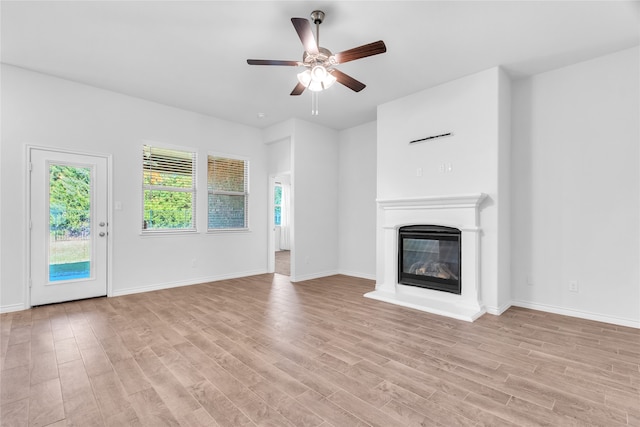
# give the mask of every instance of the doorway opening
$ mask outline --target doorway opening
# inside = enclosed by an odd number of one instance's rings
[[[272,228],[274,259],[274,267],[273,271],[278,274],[289,276],[291,275],[291,193],[290,176],[286,174],[273,177],[272,182],[272,207],[273,217]]]

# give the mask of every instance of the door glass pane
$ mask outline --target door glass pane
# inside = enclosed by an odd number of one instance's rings
[[[281,225],[281,210],[282,192],[282,188],[279,184],[274,187],[274,225],[278,226]]]
[[[91,187],[91,168],[51,164],[49,174],[50,178],[49,183],[49,278],[49,282],[68,280],[84,279],[91,277],[91,241],[90,237]]]

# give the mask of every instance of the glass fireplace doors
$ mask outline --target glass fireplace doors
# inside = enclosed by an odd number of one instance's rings
[[[426,225],[414,225],[400,228],[398,238],[398,283],[411,286],[415,286],[457,294],[461,294],[461,246],[460,242],[461,234],[460,230],[450,227]]]

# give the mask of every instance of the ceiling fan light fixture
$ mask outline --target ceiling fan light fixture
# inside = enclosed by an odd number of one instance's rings
[[[310,70],[306,69],[305,70],[297,74],[297,78],[299,82],[307,88],[309,85],[311,81],[311,75]]]
[[[324,83],[325,88],[327,88],[334,84],[337,80],[337,78],[330,72],[329,72],[323,83]]]
[[[315,65],[313,68],[305,70],[297,75],[298,81],[307,88],[312,91],[320,91],[327,89],[335,83],[337,79],[322,65]]]
[[[326,69],[321,65],[315,65],[311,70],[311,76],[312,80],[319,82],[322,82],[328,74]]]

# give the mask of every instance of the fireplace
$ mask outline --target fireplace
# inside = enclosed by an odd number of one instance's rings
[[[461,230],[451,227],[428,225],[413,225],[398,228],[398,284],[413,286],[461,295]]]
[[[485,193],[465,194],[394,199],[378,199],[378,241],[376,285],[375,291],[367,293],[366,297],[428,312],[472,322],[486,311],[481,299],[480,280],[480,247],[479,206],[486,197]],[[422,267],[416,265],[412,273],[411,266],[422,260],[433,264]],[[421,283],[406,283],[416,279],[429,281],[426,288]],[[408,269],[406,278],[403,272],[405,263]],[[457,261],[452,260],[455,254]]]

